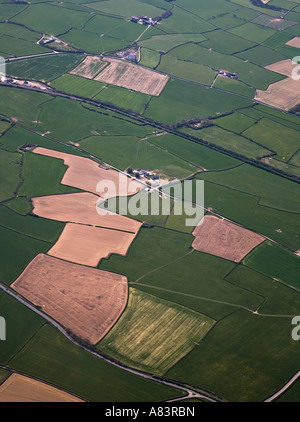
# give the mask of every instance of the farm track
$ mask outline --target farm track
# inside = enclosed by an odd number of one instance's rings
[[[186,386],[171,380],[150,375],[130,368],[109,358],[98,351],[92,349],[74,339],[73,336],[56,321],[17,294],[0,282],[0,289],[37,314],[46,320],[48,323],[59,331],[70,341],[76,346],[104,361],[107,363],[132,374],[154,382],[157,382],[175,389],[180,390],[186,393],[186,395],[177,399],[201,398],[210,402],[217,402],[218,400],[204,394],[200,393],[192,388]],[[10,368],[2,367],[6,370]],[[177,400],[175,398],[170,400]]]

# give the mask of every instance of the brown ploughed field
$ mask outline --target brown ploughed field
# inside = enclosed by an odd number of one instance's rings
[[[203,252],[236,262],[241,261],[251,250],[264,241],[263,237],[251,231],[236,225],[223,219],[220,219],[214,216],[205,216],[201,224],[196,227],[193,233],[195,239],[192,245],[195,250]]]
[[[73,155],[52,150],[41,147],[36,147],[33,152],[39,154],[63,160],[65,165],[68,167],[61,181],[62,184],[74,187],[96,194],[102,198],[106,199],[117,196],[127,196],[138,192],[141,186],[141,184],[112,169],[106,170],[100,167],[98,163],[90,159]],[[115,188],[115,192],[110,193],[106,191],[106,187],[104,186],[98,191],[97,186],[100,181],[107,181],[114,184]]]
[[[122,87],[136,91],[153,96],[159,96],[165,87],[169,79],[169,77],[156,72],[122,60],[109,58],[104,60],[109,61],[109,65],[95,77],[95,80]]]
[[[101,259],[109,257],[112,254],[117,254],[125,256],[129,248],[135,237],[135,234],[120,231],[94,227],[77,224],[67,224],[58,240],[48,253],[50,255],[65,260],[87,266],[96,267]]]
[[[74,396],[59,389],[42,382],[30,378],[16,373],[13,373],[0,387],[0,402],[71,402],[82,402],[84,401]]]
[[[142,225],[142,223],[127,217],[107,211],[106,215],[99,215],[97,212],[96,205],[99,199],[96,195],[86,192],[78,193],[54,195],[32,198],[33,210],[34,214],[44,218],[64,222],[83,224],[131,232],[136,234]]]
[[[295,65],[292,64],[292,60],[288,59],[271,64],[265,68],[267,69],[276,72],[285,76],[288,78],[272,84],[268,87],[266,91],[260,90],[256,91],[255,99],[263,103],[283,110],[288,111],[298,105],[300,101],[299,98],[299,81],[293,79],[292,74],[293,70],[295,69]]]
[[[126,306],[128,295],[128,289],[127,278],[124,276],[67,262],[44,254],[39,254],[26,268],[20,276],[11,286],[18,293],[37,306],[67,329],[82,339],[94,344],[101,340],[118,319]]]

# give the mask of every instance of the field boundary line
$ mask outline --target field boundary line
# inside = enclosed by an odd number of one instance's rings
[[[89,402],[89,400],[77,394],[67,390],[64,388],[54,384],[42,379],[13,368],[5,365],[0,365],[0,368],[4,369],[11,372],[11,373],[1,385],[3,385],[6,380],[14,373],[21,375],[27,378],[29,378],[35,381],[40,382],[54,388],[69,394],[82,400]],[[46,325],[47,323],[43,324]]]

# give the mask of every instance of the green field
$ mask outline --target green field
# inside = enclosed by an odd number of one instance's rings
[[[264,118],[243,133],[244,136],[262,144],[269,148],[274,149],[277,153],[277,159],[285,161],[288,161],[291,157],[299,148],[300,127],[298,131],[294,130],[270,120]]]
[[[286,284],[295,287],[299,292],[300,284],[299,279],[300,257],[276,245],[269,243],[264,243],[257,248],[249,255],[245,258],[244,263],[248,266]]]
[[[65,225],[61,222],[49,220],[31,215],[26,216],[18,214],[18,212],[8,208],[11,203],[21,198],[19,197],[7,203],[6,201],[4,205],[0,205],[0,225],[13,231],[30,237],[39,240],[51,243],[54,243],[58,238]]]
[[[39,80],[47,82],[56,79],[64,73],[75,68],[82,58],[82,55],[68,54],[61,54],[59,55],[47,56],[28,59],[20,60],[13,62],[7,64],[7,73],[12,76],[25,78]]]
[[[183,178],[187,177],[196,171],[196,168],[182,160],[181,158],[173,155],[161,149],[157,146],[146,141],[132,136],[93,136],[82,141],[80,144],[83,149],[101,158],[103,161],[123,170],[129,167],[134,168],[151,169],[163,175],[174,178]]]
[[[131,43],[129,41],[108,36],[99,36],[99,34],[94,33],[78,29],[72,29],[67,33],[60,38],[62,39],[72,46],[84,51],[97,54],[122,49],[127,46]]]
[[[277,74],[261,67],[231,55],[228,55],[204,48],[201,45],[190,44],[178,47],[172,50],[171,54],[181,59],[204,65],[216,70],[225,70],[236,73],[238,76],[238,80],[243,82],[252,87],[265,90],[271,84],[283,79],[285,78],[281,75]]]
[[[287,58],[286,56],[268,47],[261,45],[260,45],[237,54],[237,56],[245,60],[247,60],[255,64],[262,66],[266,66],[279,61],[283,60]]]
[[[264,171],[258,168],[244,164],[244,165],[234,169],[223,172],[201,174],[201,179],[234,189],[238,191],[247,193],[258,196],[260,205],[268,206],[280,210],[284,210],[297,213],[299,212],[299,186],[296,182],[290,181],[270,173]],[[259,183],[263,176],[264,184]]]
[[[19,154],[8,152],[0,149],[0,173],[1,183],[0,200],[1,202],[14,197],[16,191],[18,186],[21,182],[19,175],[20,168],[21,162],[21,155]]]
[[[153,17],[161,15],[165,11],[146,3],[135,0],[127,0],[125,5],[125,2],[120,2],[120,0],[107,0],[109,1],[94,3],[89,3],[89,7],[98,11],[104,12],[108,14],[117,15],[127,17],[134,15],[147,15]]]
[[[23,126],[15,125],[7,132],[0,138],[0,141],[2,145],[1,148],[7,151],[17,152],[20,147],[28,143],[32,145],[36,145],[42,147],[66,153],[70,153],[74,155],[86,156],[87,155],[73,147],[69,144],[64,145],[64,144],[56,142],[50,139],[46,136],[42,136],[43,134],[38,132],[40,124],[39,122],[34,129],[27,129]]]
[[[216,88],[231,92],[240,95],[247,97],[251,99],[254,98],[255,94],[255,89],[252,87],[248,86],[242,82],[238,80],[233,79],[224,77],[218,77],[215,81],[213,86]]]
[[[299,214],[277,210],[267,206],[263,206],[260,202],[260,197],[252,194],[247,194],[235,189],[206,181],[205,186],[205,202],[206,206],[214,209],[222,215],[234,221],[273,239],[282,244],[296,250],[300,249],[300,243],[298,234],[300,227]]]
[[[234,402],[255,402],[264,400],[282,387],[292,375],[298,371],[297,360],[299,349],[291,337],[291,318],[277,317],[263,317],[251,314],[243,310],[239,310],[221,321],[215,327],[201,343],[194,348],[192,352],[168,372],[167,376],[193,385],[197,385],[209,391],[213,391],[222,397]]]
[[[224,281],[224,277],[236,266],[231,262],[189,249],[193,239],[192,235],[157,227],[150,229],[143,228],[136,240],[130,249],[127,257],[112,256],[107,260],[101,260],[100,269],[123,274],[127,276],[131,286],[138,289],[182,305],[204,314],[214,319],[218,319],[231,312],[238,307],[244,307],[255,309],[261,302],[261,297]],[[148,249],[153,251],[150,255]]]
[[[276,33],[273,29],[254,24],[255,23],[247,23],[243,25],[232,29],[229,32],[243,38],[256,43],[261,43],[269,38]]]
[[[98,344],[98,348],[103,352],[112,356],[116,359],[136,368],[162,376],[166,371],[192,350],[197,343],[203,338],[212,327],[214,323],[212,319],[183,307],[170,303],[134,289],[129,290],[129,301],[126,310],[116,325],[102,341]]]
[[[20,120],[26,121],[26,124],[30,126],[37,118],[39,110],[38,107],[42,102],[45,102],[51,98],[41,93],[26,91],[22,91],[22,95],[20,96],[21,90],[17,88],[8,87],[0,86],[0,114],[5,116],[9,118],[14,118]],[[16,104],[18,105],[16,108]]]
[[[39,118],[41,122],[37,127],[40,132],[50,132],[50,136],[63,142],[77,142],[84,138],[90,136],[94,133],[99,133],[99,135],[129,135],[142,136],[152,130],[149,127],[140,125],[114,113],[108,113],[92,107],[84,106],[79,103],[72,102],[71,100],[62,98],[57,98],[43,105]]]
[[[227,276],[227,280],[244,288],[261,295],[263,301],[261,306],[258,309],[259,314],[264,315],[268,314],[271,315],[298,315],[300,310],[299,297],[300,293],[295,290],[288,287],[280,281],[276,281],[272,278],[266,276],[246,266],[238,266]]]
[[[132,110],[142,115],[151,97],[149,95],[143,94],[139,92],[128,90],[124,88],[119,87],[110,85],[103,89],[99,94],[94,97],[94,99],[99,101],[117,105],[117,106],[128,110]]]
[[[40,327],[44,324],[44,320],[39,316],[2,291],[0,291],[0,300],[1,316],[5,317],[6,325],[6,341],[1,341],[0,356],[0,361],[2,365],[5,365],[30,339]]]
[[[53,4],[45,4],[41,3],[39,4],[32,4],[28,7],[20,14],[13,18],[15,22],[22,24],[43,34],[56,35],[63,33],[73,27],[77,28],[81,28],[90,17],[88,10],[85,12],[69,9]]]
[[[160,55],[158,52],[145,48],[141,48],[141,57],[140,64],[147,67],[156,68],[159,63],[160,59]]]
[[[226,93],[210,90],[204,87],[179,80],[175,80],[171,79],[168,83],[161,96],[152,99],[144,115],[157,121],[168,123],[199,117],[208,117],[223,113],[250,105],[250,101],[242,98],[234,97]]]
[[[227,130],[237,133],[241,133],[243,132],[250,127],[256,122],[256,120],[243,114],[242,115],[242,111],[240,112],[236,112],[227,116],[221,117],[213,120],[214,123],[219,126]]]
[[[216,30],[205,34],[208,40],[201,43],[203,47],[226,54],[231,54],[236,53],[240,51],[247,50],[255,45],[253,42],[244,39],[238,36],[234,35],[229,32],[221,30]]]
[[[149,141],[159,146],[165,150],[173,154],[202,169],[217,170],[236,166],[241,163],[238,160],[216,151],[213,151],[209,148],[174,135],[168,134],[164,134],[159,136],[148,137]]]
[[[67,168],[61,160],[32,153],[27,153],[24,157],[22,176],[25,180],[18,192],[22,195],[34,197],[35,196],[40,196],[65,193],[78,192],[78,189],[60,184],[61,180]]]
[[[13,78],[38,81],[48,85],[48,92],[33,92],[28,84],[21,87],[2,77],[0,87],[0,284],[8,289],[38,254],[47,254],[62,234],[66,223],[34,216],[32,197],[82,192],[61,183],[67,169],[62,160],[33,153],[35,146],[96,160],[122,171],[142,169],[158,173],[161,186],[157,189],[143,189],[137,194],[100,201],[98,205],[141,222],[142,226],[125,255],[111,254],[100,260],[97,269],[125,276],[128,281],[128,299],[121,315],[97,345],[82,347],[72,342],[46,320],[0,289],[0,313],[7,321],[7,340],[0,342],[0,387],[14,371],[50,384],[88,401],[113,403],[182,401],[186,398],[182,391],[157,382],[159,376],[226,402],[262,402],[282,388],[299,370],[299,343],[291,337],[293,316],[299,315],[300,211],[300,119],[295,110],[289,113],[257,103],[255,99],[256,92],[284,79],[284,75],[265,69],[267,65],[298,56],[300,50],[285,44],[300,33],[300,6],[296,0],[271,0],[262,8],[256,0],[78,0],[54,2],[35,0],[23,4],[15,0],[0,3],[0,55],[7,58],[6,73]],[[193,249],[195,221],[191,227],[186,220],[192,218],[186,206],[177,216],[184,191],[163,184],[169,181],[182,189],[190,179],[193,189],[184,200],[201,208],[201,215],[217,216],[263,236],[264,241],[252,250],[238,263]],[[110,58],[127,61],[129,52],[136,55],[138,65],[168,75],[168,82],[158,97],[93,80]],[[275,401],[299,402],[299,380]],[[146,15],[159,20],[154,26],[134,23],[132,17]],[[88,77],[86,65],[88,56],[99,56],[100,63],[92,62]],[[201,399],[189,396],[188,401],[208,401],[208,397]],[[83,295],[81,305],[93,310]],[[236,79],[225,76],[226,71],[238,74]],[[60,39],[43,44],[52,35]],[[204,204],[200,203],[203,186],[204,181]],[[25,144],[33,146],[24,152]]]
[[[71,392],[75,393],[88,400],[99,402],[103,401],[126,402],[143,402],[164,400],[180,396],[181,392],[171,388],[142,378],[121,370],[86,352],[71,343],[56,330],[47,324],[9,363],[10,367],[24,372],[54,384]]]
[[[140,41],[138,43],[141,47],[146,48],[157,51],[167,52],[177,46],[191,42],[197,43],[207,40],[204,36],[200,34],[173,34],[169,35],[163,34],[165,35],[156,35],[146,40]]]
[[[272,155],[272,150],[265,148],[257,143],[253,142],[245,137],[223,129],[216,126],[212,126],[200,130],[188,129],[184,129],[183,132],[187,134],[205,141],[209,144],[215,145],[220,147],[227,151],[231,151],[245,157],[254,158],[258,159],[261,157]]]
[[[160,63],[157,69],[160,71],[170,75],[175,76],[206,85],[211,85],[215,78],[216,74],[213,70],[208,67],[194,63],[184,61],[168,55],[165,56],[163,55]]]
[[[6,284],[10,284],[16,280],[16,279],[36,255],[40,253],[44,253],[48,251],[52,245],[51,243],[35,239],[31,237],[18,233],[13,230],[4,228],[5,227],[0,226],[0,236],[1,244],[5,244],[5,248],[3,248],[0,258],[0,280]]]
[[[60,91],[76,95],[81,97],[88,98],[92,98],[96,96],[103,88],[106,84],[92,80],[86,79],[73,75],[66,74],[55,80],[51,84],[52,87],[57,90]]]

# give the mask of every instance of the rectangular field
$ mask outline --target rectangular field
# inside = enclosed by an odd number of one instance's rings
[[[104,59],[109,62],[109,66],[104,69],[99,75],[95,77],[95,80],[118,86],[136,91],[153,96],[160,96],[170,77],[159,74],[151,70],[139,67],[137,65],[115,59]]]

